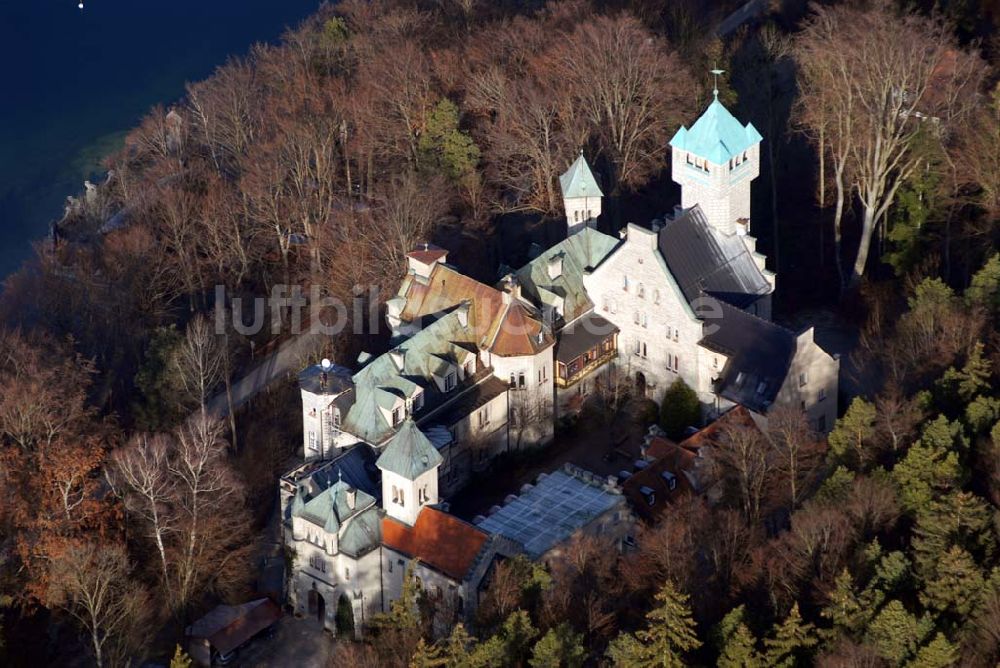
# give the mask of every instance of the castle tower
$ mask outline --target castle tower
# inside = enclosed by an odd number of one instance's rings
[[[603,194],[581,150],[580,155],[567,171],[560,176],[560,184],[567,223],[567,235],[571,235],[586,227],[596,228],[597,220],[601,213],[601,207]]]
[[[762,137],[752,124],[743,125],[719,102],[717,88],[712,103],[689,130],[682,126],[670,141],[672,149],[672,178],[682,189],[682,207],[686,209],[699,204],[710,225],[724,234],[747,234],[749,230],[751,183],[759,174],[759,147]]]
[[[357,441],[341,431],[341,422],[354,402],[354,385],[349,371],[325,358],[321,363],[306,368],[299,375],[303,414],[303,458],[307,460],[330,458],[339,454],[341,448]]]
[[[376,462],[376,466],[382,471],[382,505],[389,516],[410,526],[414,525],[423,506],[438,504],[438,469],[443,460],[438,451],[411,419],[407,419],[389,442]]]

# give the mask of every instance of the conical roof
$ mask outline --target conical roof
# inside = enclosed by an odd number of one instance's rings
[[[562,192],[564,198],[602,197],[603,194],[582,152],[566,172],[560,176],[560,184]]]
[[[762,140],[761,136],[751,123],[742,125],[716,97],[690,130],[681,127],[670,141],[672,147],[689,152],[716,164],[723,164]]]
[[[440,454],[437,450],[411,419],[407,419],[390,441],[376,463],[381,470],[392,472],[409,480],[414,480],[424,473],[440,465],[443,460]]]

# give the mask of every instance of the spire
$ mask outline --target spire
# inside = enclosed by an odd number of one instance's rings
[[[560,185],[564,199],[589,197],[594,198],[601,198],[603,194],[581,150],[577,158],[567,171],[560,176]]]
[[[715,101],[717,101],[719,92],[718,87],[718,76],[722,74],[726,71],[716,68],[709,71],[714,75],[713,96]]]

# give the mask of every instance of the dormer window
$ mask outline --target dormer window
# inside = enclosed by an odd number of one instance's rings
[[[445,392],[450,392],[455,388],[456,384],[456,375],[454,372],[450,372],[445,379]]]
[[[413,411],[416,412],[420,411],[422,409],[424,400],[423,392],[419,392],[414,395],[413,402]]]
[[[808,376],[806,372],[799,373],[799,387],[803,387],[807,385],[808,381]]]
[[[401,423],[402,419],[402,414],[403,412],[402,407],[397,407],[393,409],[392,414],[393,426],[397,426]]]

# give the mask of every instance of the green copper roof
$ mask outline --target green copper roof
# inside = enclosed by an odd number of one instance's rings
[[[380,517],[377,508],[373,506],[364,512],[356,516],[350,520],[339,539],[338,547],[340,551],[356,557],[376,547],[381,540]]]
[[[427,437],[423,434],[412,420],[408,419],[390,441],[376,463],[381,470],[395,473],[409,480],[414,480],[422,474],[440,465],[443,460],[441,456]]]
[[[762,140],[761,134],[749,123],[744,127],[716,98],[690,129],[681,127],[670,141],[672,147],[689,152],[716,164],[723,164]]]
[[[581,152],[578,158],[567,171],[560,176],[560,185],[564,198],[603,197],[603,195],[586,160]]]
[[[308,501],[304,500],[301,486],[293,501],[292,516],[300,516],[317,525],[322,526],[328,533],[336,533],[342,525],[352,517],[375,505],[375,498],[363,491],[354,489],[345,481],[340,479],[335,483]],[[353,508],[349,498],[350,493],[354,494]]]
[[[593,304],[587,295],[583,280],[585,269],[597,267],[620,242],[618,239],[588,227],[581,230],[546,251],[517,271],[516,276],[525,294],[537,303],[551,304],[556,296],[563,298],[564,321],[568,322],[577,318],[592,308]],[[549,273],[549,259],[557,255],[561,256],[562,262],[561,273],[554,279]]]
[[[405,341],[404,369],[400,370],[389,352],[370,360],[354,377],[356,399],[343,420],[344,431],[374,446],[382,444],[395,430],[390,417],[382,411],[388,408],[392,394],[403,395],[411,399],[418,389],[424,389],[425,406],[432,405],[440,395],[433,379],[435,375],[441,376],[446,370],[445,358],[453,359],[459,350],[456,343],[474,346],[476,338],[475,329],[463,326],[458,312],[452,312],[426,326]]]

